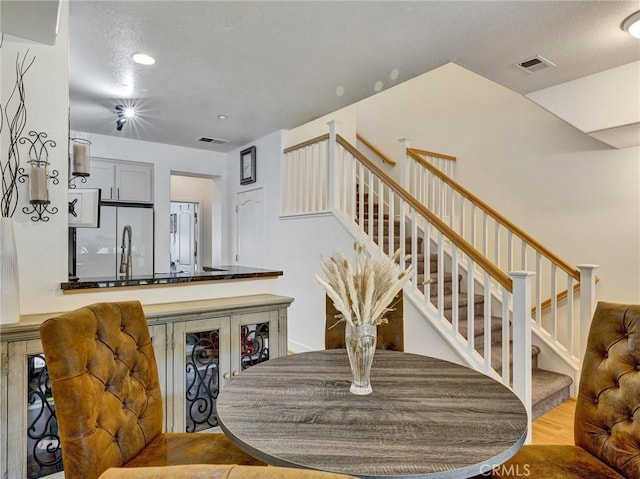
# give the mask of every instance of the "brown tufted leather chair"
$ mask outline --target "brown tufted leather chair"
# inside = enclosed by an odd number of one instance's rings
[[[597,306],[591,325],[582,369],[574,423],[575,446],[553,446],[531,445],[524,446],[510,461],[494,469],[492,477],[501,479],[520,477],[566,479],[613,479],[617,478],[640,479],[640,305],[624,305],[600,302]]]
[[[377,329],[377,343],[376,348],[397,351],[404,351],[403,294],[402,289],[389,306],[394,309],[386,315],[388,322],[379,325]],[[337,321],[336,317],[339,313],[335,307],[332,300],[326,295],[326,302],[325,346],[325,349],[345,349],[345,323]]]
[[[94,479],[111,467],[165,466],[175,464],[231,464],[264,465],[237,448],[222,434],[162,433],[163,407],[156,362],[145,315],[138,301],[113,303],[97,303],[47,320],[40,327],[40,334],[47,363],[56,409],[66,479]]]
[[[192,465],[188,466],[148,467],[131,469],[111,468],[102,475],[99,479],[219,479],[351,479],[356,479],[351,476],[320,471],[279,467],[263,467],[228,465]]]

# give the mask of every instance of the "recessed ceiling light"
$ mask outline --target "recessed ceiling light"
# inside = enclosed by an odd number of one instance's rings
[[[621,25],[621,28],[626,31],[633,36],[640,39],[640,10],[639,10],[629,16],[625,19]]]
[[[155,63],[155,59],[149,55],[142,53],[137,53],[132,55],[132,57],[133,61],[139,64],[146,65],[152,65]]]
[[[221,114],[216,117],[221,120],[226,120],[228,118],[227,115]]]

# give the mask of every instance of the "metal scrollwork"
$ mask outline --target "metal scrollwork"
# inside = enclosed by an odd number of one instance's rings
[[[268,360],[269,358],[269,349],[268,345],[269,337],[269,323],[261,323],[254,325],[246,325],[241,327],[241,366],[242,370]]]
[[[21,137],[18,141],[19,144],[29,144],[27,163],[32,167],[41,168],[43,171],[42,175],[45,183],[49,180],[55,185],[59,185],[59,174],[58,170],[48,170],[49,164],[49,148],[56,148],[56,141],[47,138],[48,136],[46,132],[42,132],[30,131],[26,137]],[[30,205],[22,208],[23,214],[32,215],[30,219],[35,222],[40,221],[46,222],[50,219],[48,215],[56,214],[59,210],[56,206],[51,206],[48,197],[48,192],[43,197],[35,199],[31,197]],[[23,184],[30,175],[23,167],[18,169],[18,181]],[[31,181],[36,180],[31,177]],[[44,186],[46,192],[46,183]]]
[[[79,180],[83,184],[87,183],[87,177],[85,176],[72,176],[69,180],[69,188],[72,189],[78,188],[75,182]]]
[[[195,432],[217,426],[216,401],[219,391],[219,331],[212,331],[186,334],[186,416],[187,421],[186,432]]]
[[[28,457],[27,474],[29,479],[39,478],[63,470],[62,457],[58,427],[52,396],[50,383],[44,355],[37,354],[28,356],[28,382],[27,433]]]
[[[50,215],[58,213],[58,208],[49,204],[43,203],[33,203],[28,206],[22,208],[23,213],[28,215],[31,214],[30,219],[35,222],[40,221],[47,222],[51,218],[46,214]]]

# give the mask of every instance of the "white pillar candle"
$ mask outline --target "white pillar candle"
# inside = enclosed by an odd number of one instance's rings
[[[49,203],[46,168],[45,167],[31,166],[29,175],[30,189],[30,202],[35,203]]]
[[[89,168],[88,153],[89,145],[85,143],[73,143],[73,163],[72,176],[89,176]]]

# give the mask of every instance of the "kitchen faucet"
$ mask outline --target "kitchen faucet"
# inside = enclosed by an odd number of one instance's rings
[[[121,246],[122,252],[120,266],[119,270],[120,276],[124,276],[126,279],[131,278],[132,274],[132,253],[131,249],[132,239],[132,229],[130,225],[125,225],[123,229],[122,238],[122,242]],[[128,241],[125,246],[125,236],[128,236]],[[126,255],[124,254],[126,249]]]

